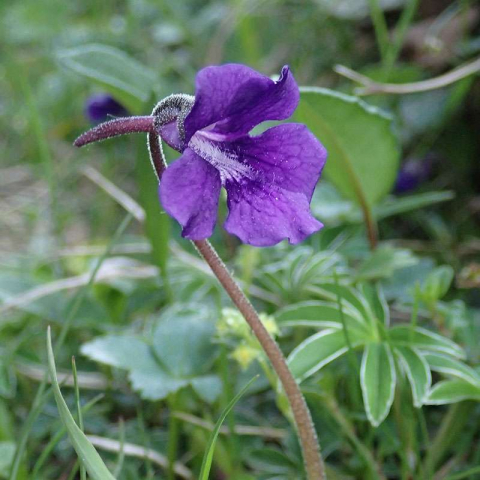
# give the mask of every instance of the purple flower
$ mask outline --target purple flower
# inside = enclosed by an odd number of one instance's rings
[[[93,95],[87,99],[85,110],[85,115],[92,123],[96,124],[108,120],[110,116],[119,117],[127,116],[128,114],[127,110],[111,96],[107,94],[102,93]]]
[[[184,120],[183,129],[176,120],[159,128],[159,134],[171,146],[181,152],[182,156],[168,167],[161,178],[160,187],[161,202],[166,211],[183,226],[182,236],[196,241],[211,236],[216,223],[219,198],[222,186],[226,190],[229,213],[225,223],[226,230],[240,238],[242,242],[256,246],[271,246],[287,238],[292,245],[299,242],[324,226],[310,214],[310,200],[326,160],[327,152],[322,145],[304,125],[292,123],[278,125],[257,136],[248,135],[252,128],[267,120],[284,120],[291,116],[300,100],[298,87],[287,66],[283,68],[280,79],[276,82],[243,65],[229,64],[201,69],[196,78],[195,104]]]
[[[429,178],[432,168],[434,156],[430,154],[421,160],[412,158],[407,160],[401,167],[398,173],[394,188],[394,192],[400,194],[415,190],[418,187]]]

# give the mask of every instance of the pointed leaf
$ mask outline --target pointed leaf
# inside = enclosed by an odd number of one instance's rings
[[[395,348],[397,354],[408,378],[412,391],[413,400],[415,408],[420,408],[423,404],[425,398],[431,386],[431,374],[427,361],[412,348],[399,346]]]
[[[92,479],[97,480],[115,480],[113,476],[108,470],[100,456],[85,435],[76,424],[62,396],[57,379],[56,370],[51,340],[50,327],[47,334],[47,346],[49,371],[56,403],[62,421],[67,429],[70,439],[80,461],[85,468]]]
[[[470,383],[463,380],[445,380],[434,385],[424,403],[430,405],[438,405],[454,403],[469,399],[473,400],[480,401],[480,386],[475,386]]]
[[[446,355],[435,353],[425,353],[424,356],[429,365],[431,370],[450,376],[456,377],[474,385],[480,386],[480,375],[473,369],[467,365]]]
[[[105,45],[95,44],[90,44],[62,51],[58,54],[58,58],[62,64],[75,72],[88,78],[108,89],[110,93],[116,97],[136,114],[143,104],[149,99],[155,82],[155,75],[146,67],[120,50]]]
[[[364,403],[367,416],[371,424],[376,428],[385,419],[389,412],[394,398],[394,393],[396,381],[396,375],[394,361],[389,345],[382,343],[372,343],[367,346],[364,352],[361,368],[360,377]]]
[[[390,192],[396,177],[399,161],[399,150],[397,140],[393,132],[391,119],[379,110],[356,98],[321,88],[307,87],[301,89],[301,100],[294,117],[307,125],[326,147],[329,155],[325,170],[325,174],[346,197],[354,200],[361,204],[373,205]]]
[[[338,305],[331,303],[320,301],[306,301],[290,305],[280,310],[275,314],[275,318],[279,325],[292,327],[297,326],[308,326],[320,328],[330,327],[331,328],[342,328],[342,320]],[[345,320],[349,325],[356,326],[362,326],[364,321],[360,314],[346,305],[343,312]]]
[[[288,357],[288,364],[291,371],[294,376],[298,381],[302,381],[316,372],[324,366],[345,353],[348,349],[345,340],[345,333],[341,330],[324,330],[308,338],[295,348]],[[358,340],[355,345],[359,344]]]
[[[444,353],[455,357],[464,358],[465,354],[461,347],[447,338],[435,333],[421,327],[416,327],[413,333],[410,325],[399,325],[389,329],[389,337],[392,343],[397,346],[408,346],[417,348],[417,349]]]

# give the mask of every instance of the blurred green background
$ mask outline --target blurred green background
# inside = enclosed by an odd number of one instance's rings
[[[92,95],[109,94],[131,114],[149,114],[157,101],[174,92],[194,93],[195,73],[206,64],[244,63],[268,75],[275,75],[288,63],[299,85],[325,88],[355,96],[357,85],[335,72],[333,67],[341,64],[380,82],[405,83],[430,79],[476,59],[480,52],[480,4],[472,0],[175,0],[76,1],[54,0],[3,0],[0,5],[0,444],[6,462],[0,453],[0,478],[7,478],[14,449],[21,437],[27,439],[17,478],[67,478],[77,460],[66,438],[55,444],[54,454],[38,466],[38,457],[61,426],[53,399],[47,398],[41,414],[31,425],[25,423],[45,367],[45,330],[50,323],[56,337],[63,330],[68,337],[56,354],[57,364],[68,370],[71,355],[78,355],[84,386],[101,379],[122,388],[104,388],[105,398],[94,406],[87,419],[88,432],[119,438],[118,418],[125,418],[127,440],[151,446],[196,468],[208,437],[185,420],[180,440],[169,454],[167,444],[177,427],[168,424],[169,412],[178,406],[213,423],[238,386],[252,378],[239,367],[245,359],[228,341],[217,353],[215,371],[224,381],[229,375],[221,367],[235,350],[234,385],[226,386],[213,406],[189,395],[149,403],[148,385],[138,385],[144,399],[131,391],[122,371],[93,363],[80,355],[80,345],[101,334],[129,331],[145,334],[167,307],[194,301],[218,307],[229,305],[213,281],[194,261],[194,250],[179,237],[180,229],[161,212],[156,199],[156,184],[142,136],[123,138],[78,150],[71,145],[75,137],[95,124],[90,117]],[[218,227],[212,241],[265,312],[275,313],[277,296],[280,306],[312,298],[306,284],[284,283],[281,275],[306,252],[325,252],[342,276],[384,282],[388,300],[407,307],[397,314],[409,318],[412,302],[403,283],[412,286],[438,263],[449,264],[455,273],[448,312],[438,323],[434,306],[430,311],[436,329],[466,347],[469,361],[478,368],[480,259],[480,81],[475,74],[441,89],[402,95],[371,95],[362,99],[392,120],[387,135],[381,125],[371,145],[372,165],[367,144],[360,153],[354,149],[364,136],[362,115],[352,126],[329,103],[310,103],[320,116],[324,112],[348,150],[359,156],[367,195],[376,188],[383,190],[370,206],[378,226],[380,240],[419,259],[419,268],[393,278],[393,272],[409,263],[390,259],[391,273],[370,272],[364,277],[355,269],[370,255],[361,210],[340,179],[333,154],[330,175],[318,188],[311,208],[327,227],[297,251],[286,245],[264,250],[244,247]],[[260,456],[243,472],[236,442],[221,441],[215,478],[295,478],[299,455],[290,430],[287,438],[268,440],[291,454],[291,464],[271,453]],[[146,226],[132,220],[124,230],[101,280],[75,305],[79,289],[125,219],[125,208],[105,192],[106,179],[142,205],[147,215]],[[390,478],[413,478],[397,438],[385,427],[379,440],[362,419],[359,434],[373,452],[378,444]],[[337,478],[365,478],[362,463],[346,446],[345,433],[336,432],[333,419],[315,411],[325,432],[326,452],[337,466],[348,456],[349,464]],[[264,379],[238,416],[246,423],[286,428]],[[119,478],[154,478],[156,469],[151,463],[129,459]],[[306,337],[303,332],[286,336],[283,346],[288,352]],[[378,155],[392,131],[395,145],[384,158]],[[315,131],[315,121],[301,109],[297,117]],[[429,419],[440,426],[440,410],[432,409]],[[478,441],[478,429],[472,425],[470,441]],[[475,466],[479,454],[468,457],[467,466]],[[456,315],[466,322],[450,324],[448,319]],[[388,460],[397,449],[403,461]],[[471,422],[478,424],[480,417],[477,406]],[[67,390],[68,404],[73,407],[73,393]],[[361,406],[350,411],[355,422]],[[334,389],[333,375],[323,380]],[[37,477],[27,474],[37,465]],[[171,161],[176,154],[168,149],[167,156]],[[255,438],[254,448],[264,445]],[[319,138],[328,144],[328,134]]]

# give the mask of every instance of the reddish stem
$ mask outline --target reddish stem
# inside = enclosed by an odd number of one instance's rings
[[[81,147],[88,144],[121,135],[131,133],[148,133],[154,131],[154,116],[133,116],[131,117],[127,117],[115,119],[101,124],[89,130],[81,135],[75,140],[74,145],[77,147]]]

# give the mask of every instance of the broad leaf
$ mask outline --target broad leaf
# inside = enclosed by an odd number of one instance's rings
[[[56,371],[51,339],[50,329],[48,329],[47,338],[47,344],[49,371],[56,403],[61,419],[67,430],[71,441],[80,461],[85,468],[92,479],[97,480],[115,480],[113,476],[108,470],[100,456],[85,435],[76,424],[62,396],[57,379]]]
[[[393,132],[391,119],[379,110],[356,98],[321,88],[306,87],[301,89],[301,102],[294,116],[301,122],[305,123],[327,148],[329,154],[325,170],[325,174],[345,197],[355,200],[359,205],[366,204],[372,206],[380,201],[391,189],[395,180],[399,163],[399,149],[397,140]]]
[[[392,327],[389,331],[389,338],[394,345],[399,346],[408,346],[423,350],[445,353],[454,357],[463,358],[465,354],[462,348],[452,341],[438,334],[432,332],[421,327],[417,327],[412,332],[412,328],[408,325],[400,325]]]
[[[438,405],[454,403],[469,399],[473,400],[480,401],[480,386],[476,386],[463,380],[445,380],[434,385],[424,403],[431,405]]]
[[[142,105],[150,98],[155,82],[155,75],[147,68],[120,50],[104,45],[90,44],[59,52],[58,57],[62,64],[75,72],[92,80],[106,88],[132,111],[137,114]]]
[[[396,347],[395,350],[398,356],[409,381],[412,391],[413,402],[415,407],[420,408],[423,404],[425,398],[431,386],[431,375],[429,366],[426,360],[412,348],[406,347]]]
[[[129,335],[107,335],[109,336],[98,337],[91,341],[81,346],[81,353],[93,360],[115,367],[130,370],[150,370],[156,367],[156,363],[149,346],[144,340],[137,336]]]
[[[348,350],[343,330],[324,330],[308,338],[295,348],[288,357],[288,364],[291,371],[294,376],[298,381],[302,381],[316,372],[324,366],[342,355]],[[359,341],[354,344],[358,345]]]
[[[207,371],[214,360],[218,352],[217,348],[212,342],[216,329],[209,310],[200,306],[190,307],[172,307],[162,313],[155,331],[153,348],[156,356],[169,372],[176,377],[194,376]]]
[[[389,412],[394,398],[394,393],[396,381],[396,375],[393,357],[389,345],[382,343],[372,343],[367,346],[364,352],[361,368],[360,379],[364,404],[367,416],[371,424],[376,427],[385,419]]]
[[[170,394],[190,385],[203,401],[214,402],[221,392],[221,381],[216,375],[207,375],[208,371],[217,353],[217,347],[211,343],[215,330],[214,324],[209,318],[209,310],[201,306],[174,306],[164,311],[159,319],[151,345],[144,339],[130,334],[99,337],[81,347],[82,353],[93,360],[118,368],[128,370],[128,376],[134,390],[140,392],[142,398],[153,401],[165,398]]]
[[[474,385],[480,386],[480,375],[473,369],[467,365],[446,355],[435,353],[427,353],[423,355],[429,365],[431,370],[450,376],[452,376],[466,381]]]

